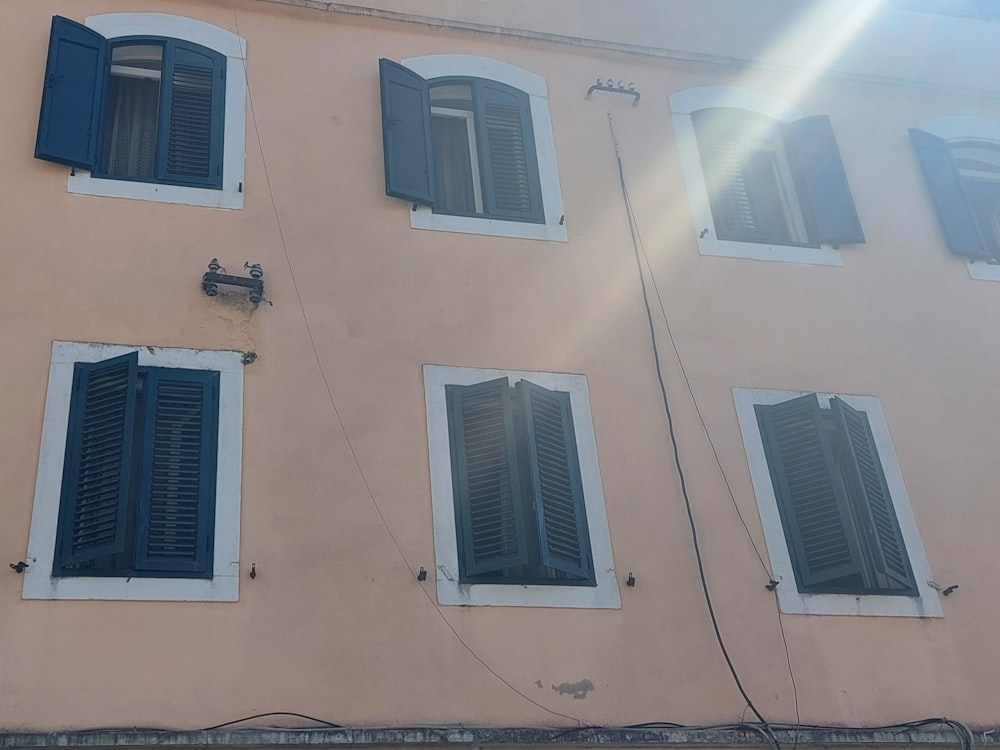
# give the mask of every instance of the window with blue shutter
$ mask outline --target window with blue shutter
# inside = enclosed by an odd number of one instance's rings
[[[816,393],[769,405],[754,406],[778,508],[799,592],[807,593],[890,594],[918,596],[913,572],[867,415],[838,397],[831,397],[830,408],[822,408]]]
[[[96,363],[76,363],[74,371],[53,571],[53,576],[112,576],[212,578],[213,565],[216,471],[219,411],[219,372],[139,366],[137,352]]]
[[[462,583],[546,584],[596,586],[596,582],[569,393],[550,390],[522,379],[512,389],[506,377],[469,386],[446,385],[453,486],[459,555],[460,579]]]
[[[721,240],[812,247],[824,245],[863,244],[865,240],[829,118],[818,116],[782,123],[752,111],[726,107],[700,109],[691,114],[717,238]]]
[[[910,136],[943,233],[949,249],[954,254],[975,260],[1000,261],[1000,145],[974,140],[949,141],[920,129],[910,129]]]
[[[222,189],[226,56],[188,41],[158,37],[107,39],[76,22],[56,16],[52,24],[35,155],[42,159],[88,169],[98,177],[217,189]]]
[[[380,68],[386,194],[433,207],[435,213],[544,224],[545,220],[529,98],[524,92],[497,81],[467,77],[424,79],[395,62],[381,59]]]

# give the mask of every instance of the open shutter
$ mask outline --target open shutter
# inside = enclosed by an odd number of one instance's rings
[[[480,167],[483,183],[484,213],[491,217],[542,223],[544,219],[536,153],[531,118],[529,96],[523,92],[489,80],[478,79],[474,82],[475,120],[480,151]]]
[[[426,205],[433,206],[435,191],[431,136],[429,93],[424,79],[397,63],[383,58],[379,62],[385,179],[387,195]]]
[[[178,184],[221,189],[224,126],[225,78],[225,56],[196,44],[169,39],[165,45],[162,77],[163,101],[158,166],[158,179]]]
[[[98,138],[98,123],[108,68],[108,46],[104,37],[81,24],[60,16],[54,16],[52,22],[35,151],[36,158],[91,169],[95,163]]]
[[[849,576],[862,580],[864,565],[845,490],[840,480],[828,438],[821,422],[822,417],[817,395],[811,394],[770,406],[759,405],[755,407],[766,456],[788,545],[800,591],[822,590]]]
[[[950,251],[954,254],[966,257],[989,259],[991,254],[984,241],[947,141],[919,129],[910,129],[909,133],[913,144],[944,235]]]
[[[77,363],[74,370],[53,575],[64,575],[77,567],[101,562],[125,551],[127,544],[127,518],[135,410],[138,354],[133,353],[96,363]]]
[[[536,517],[542,565],[587,580],[593,584],[595,580],[569,393],[548,390],[523,379],[516,384],[517,397],[524,414],[527,437],[527,463],[530,469],[533,510]]]
[[[915,592],[916,588],[906,549],[867,416],[864,412],[854,409],[841,399],[834,397],[831,401],[831,407],[846,448],[842,457],[846,481],[850,484],[855,516],[863,526],[861,533],[867,534],[876,572],[883,574],[900,586]],[[875,588],[886,588],[886,581],[875,581]]]
[[[211,371],[150,368],[146,380],[144,451],[139,483],[138,524],[135,567],[139,571],[184,572],[187,577],[212,577],[217,459],[219,373]]]
[[[783,125],[783,143],[796,190],[809,241],[818,244],[863,244],[865,240],[829,118],[825,116],[815,116],[802,119]]]
[[[491,573],[527,562],[522,493],[517,465],[515,430],[509,385],[506,377],[474,385],[446,386],[456,518],[462,567],[461,578]]]

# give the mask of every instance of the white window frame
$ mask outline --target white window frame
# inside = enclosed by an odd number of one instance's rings
[[[564,221],[564,207],[559,180],[546,83],[543,77],[504,62],[479,56],[442,54],[402,59],[401,65],[427,80],[444,77],[474,77],[492,80],[516,88],[528,95],[544,214],[544,223],[521,222],[480,217],[456,216],[434,213],[430,207],[419,205],[409,213],[412,228],[506,237],[567,242],[567,233]]]
[[[822,407],[828,408],[830,398],[836,395],[852,407],[866,412],[905,545],[919,596],[861,594],[802,593],[797,590],[793,564],[786,540],[754,406],[776,404],[814,392],[734,388],[733,393],[739,423],[773,574],[779,584],[776,589],[780,608],[783,613],[802,614],[921,617],[943,617],[937,592],[930,583],[933,579],[880,401],[875,396],[817,393]]]
[[[221,189],[214,189],[94,177],[89,170],[77,167],[68,175],[67,190],[75,194],[136,199],[150,201],[230,209],[242,209],[244,205],[243,184],[244,180],[246,113],[246,41],[233,32],[192,18],[159,13],[109,13],[86,17],[84,25],[112,41],[117,38],[131,36],[159,36],[183,40],[204,46],[226,56],[226,80],[224,114],[223,176]]]
[[[676,92],[669,97],[677,147],[697,236],[699,252],[704,255],[829,266],[843,266],[840,251],[829,244],[816,248],[718,239],[692,116],[694,112],[709,108],[742,109],[760,114],[780,122],[791,122],[801,118],[802,114],[797,108],[762,96],[748,89],[729,86],[703,86]],[[795,235],[805,236],[797,195],[792,202],[786,200],[784,208]],[[783,146],[778,150],[779,182],[786,196],[794,196],[794,190],[788,190],[792,180],[785,160]]]
[[[963,141],[975,141],[992,144],[1000,147],[1000,122],[981,117],[969,116],[944,116],[926,120],[919,123],[919,129],[950,142]],[[1000,281],[1000,266],[979,260],[969,259],[964,262],[971,278],[976,280],[993,281]]]
[[[581,375],[456,367],[426,364],[423,368],[426,405],[438,602],[444,605],[483,605],[618,609],[621,605],[614,566],[593,428],[586,377]],[[506,376],[512,385],[520,379],[526,379],[542,387],[569,393],[575,432],[597,586],[469,583],[459,583],[459,564],[446,395],[446,385],[472,385]]]
[[[77,599],[172,601],[237,601],[239,589],[239,559],[242,451],[243,381],[242,353],[233,351],[217,351],[75,342],[54,341],[52,350],[35,492],[22,594],[22,599]],[[218,439],[213,577],[209,579],[52,576],[72,389],[74,366],[77,362],[96,362],[138,351],[138,366],[217,371],[220,375]]]

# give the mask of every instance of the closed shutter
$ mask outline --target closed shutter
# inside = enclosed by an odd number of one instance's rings
[[[916,588],[907,553],[867,415],[835,396],[831,401],[831,407],[847,449],[842,456],[845,480],[854,485],[850,494],[854,502],[855,516],[863,526],[861,533],[868,535],[875,572],[885,575],[899,586],[915,592]],[[875,581],[876,588],[887,588],[887,581]]]
[[[961,256],[974,258],[989,259],[991,254],[984,241],[947,141],[919,129],[910,129],[910,135],[947,244],[952,253]]]
[[[385,180],[387,195],[430,206],[434,205],[435,187],[431,143],[430,105],[427,85],[423,78],[395,62],[385,59],[379,59]]]
[[[800,590],[805,591],[827,588],[845,577],[853,577],[858,584],[862,580],[864,565],[859,543],[851,518],[851,511],[823,425],[817,395],[810,394],[771,406],[757,405],[755,409],[783,526]]]
[[[150,368],[146,380],[144,453],[138,491],[138,527],[135,564],[137,570],[185,573],[185,577],[212,577],[217,450],[219,373],[208,371]]]
[[[516,384],[517,398],[523,410],[527,437],[527,463],[530,473],[533,513],[536,517],[542,565],[595,583],[594,573],[569,393],[552,391],[523,380]]]
[[[195,44],[170,39],[165,46],[162,79],[164,98],[161,128],[166,134],[160,140],[158,178],[172,183],[221,189],[224,123],[225,81],[225,56]]]
[[[769,225],[760,215],[757,206],[763,200],[754,194],[752,168],[761,162],[751,138],[744,133],[748,127],[757,127],[758,119],[752,114],[737,110],[711,108],[694,112],[692,117],[717,238],[725,240],[766,242],[770,240]],[[781,225],[786,223],[781,216]]]
[[[809,241],[816,244],[863,244],[865,240],[829,118],[825,116],[815,116],[797,120],[783,126],[783,142]]]
[[[518,468],[515,429],[509,384],[506,377],[474,385],[446,387],[456,519],[459,532],[462,578],[500,572],[505,568],[526,563],[528,558],[524,522],[524,509]]]
[[[98,140],[98,122],[108,70],[108,46],[104,37],[76,22],[60,16],[54,16],[52,22],[35,150],[36,158],[91,169],[95,163]]]
[[[483,181],[484,213],[492,217],[542,223],[544,219],[536,153],[531,120],[529,97],[523,92],[495,82],[479,79],[474,83],[475,117],[480,154],[480,168]]]
[[[128,544],[128,501],[134,431],[138,353],[133,353],[96,363],[79,363],[75,365],[69,417],[53,575],[64,575],[76,567],[104,563],[103,567],[114,567],[107,559],[124,552]]]

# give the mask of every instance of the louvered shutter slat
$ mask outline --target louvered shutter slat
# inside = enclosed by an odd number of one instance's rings
[[[538,169],[530,111],[530,98],[523,92],[492,81],[479,79],[474,82],[475,118],[480,154],[480,169],[483,181],[484,212],[490,216],[520,221],[543,222],[544,218]]]
[[[755,407],[782,522],[800,590],[835,585],[837,581],[851,576],[861,578],[864,566],[859,543],[851,519],[847,496],[840,481],[830,445],[822,424],[819,402],[814,393],[774,405]]]
[[[584,579],[593,584],[595,579],[569,393],[549,390],[523,379],[516,386],[518,400],[523,410],[527,435],[527,460],[534,500],[542,564],[576,578]]]
[[[224,123],[224,81],[225,57],[202,46],[170,39],[166,44],[163,71],[163,79],[165,88],[163,126],[167,130],[160,147],[160,177],[171,182],[217,188],[221,186],[221,175]]]
[[[147,409],[145,443],[146,447],[139,487],[139,527],[136,557],[136,568],[163,572],[183,572],[193,577],[211,577],[214,520],[218,417],[218,372],[174,370],[155,368],[147,376]]]
[[[130,354],[96,363],[79,363],[75,366],[57,535],[57,551],[53,574],[61,575],[77,567],[105,560],[125,551],[129,484],[134,429],[138,354]]]
[[[518,469],[513,416],[507,378],[496,380],[469,386],[450,386],[446,387],[456,516],[459,532],[463,578],[499,572],[506,568],[527,562],[523,504]]]
[[[692,118],[716,234],[719,239],[741,241],[768,241],[767,234],[770,229],[758,214],[748,168],[755,149],[747,145],[750,141],[746,133],[751,115],[741,111],[715,108],[694,111]]]
[[[868,419],[864,412],[855,409],[838,397],[831,400],[831,407],[848,448],[844,455],[848,480],[854,484],[855,513],[869,535],[876,570],[910,591],[915,591],[916,587],[904,541]]]

